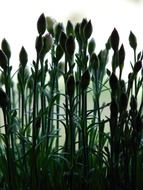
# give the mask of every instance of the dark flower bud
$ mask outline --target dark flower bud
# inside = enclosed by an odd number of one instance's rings
[[[19,58],[21,66],[25,67],[27,63],[28,59],[28,56],[26,51],[24,47],[22,47],[20,51]]]
[[[11,52],[9,44],[6,39],[3,39],[1,45],[2,51],[4,52],[8,59],[11,57]]]
[[[120,70],[122,70],[124,65],[125,53],[124,47],[123,44],[122,44],[119,50],[119,66]]]
[[[38,55],[39,54],[40,54],[42,50],[43,46],[43,39],[41,35],[39,35],[36,39],[36,43],[35,47]]]
[[[90,82],[90,74],[88,68],[83,74],[81,78],[80,85],[80,86],[82,90],[86,90]]]
[[[114,29],[111,34],[110,41],[111,39],[111,46],[115,53],[118,49],[119,43],[119,36],[118,32],[114,27]]]
[[[99,60],[96,54],[94,53],[93,52],[90,58],[90,62],[91,70],[92,68],[95,73],[98,69],[99,67]]]
[[[142,61],[139,61],[135,63],[134,67],[133,71],[134,69],[134,73],[138,73],[142,67]]]
[[[8,66],[8,60],[6,55],[5,54],[1,49],[0,52],[0,66],[5,72]]]
[[[37,22],[37,28],[39,35],[43,35],[46,29],[46,19],[44,14],[41,14]]]
[[[56,50],[56,58],[58,62],[62,57],[64,52],[63,51],[62,47],[59,45],[57,45]]]
[[[49,33],[53,36],[54,34],[54,25],[56,24],[56,20],[48,16],[46,18],[46,26]]]
[[[59,40],[61,46],[64,51],[65,51],[65,46],[67,38],[66,34],[62,31],[61,32]]]
[[[91,22],[91,20],[85,25],[84,30],[84,37],[87,41],[89,39],[91,35],[93,30]]]
[[[74,35],[74,30],[73,25],[70,20],[68,20],[66,28],[66,32],[67,36]]]
[[[0,88],[0,107],[3,109],[5,109],[7,106],[9,102],[9,99],[7,95],[3,90],[4,89]]]
[[[80,24],[78,22],[75,26],[75,34],[76,40],[79,42],[77,43],[81,43],[81,39],[80,30]]]
[[[66,51],[69,56],[73,56],[75,49],[75,44],[74,37],[70,35],[67,39],[66,42]]]
[[[80,26],[79,32],[82,39],[84,39],[84,29],[87,23],[87,19],[84,18],[81,23]]]
[[[137,46],[137,41],[136,36],[132,33],[134,32],[130,31],[129,39],[129,43],[131,47],[135,50],[136,50]]]
[[[45,51],[45,53],[49,52],[52,46],[53,42],[52,36],[50,34],[46,34],[43,39],[44,45],[43,47]]]
[[[69,96],[73,96],[74,95],[75,87],[75,80],[73,75],[70,75],[67,80],[66,85],[67,93]]]
[[[89,55],[93,55],[92,54],[94,51],[96,46],[95,41],[93,38],[89,41],[88,47],[88,51]]]
[[[57,23],[59,24],[56,24],[54,32],[55,39],[56,43],[58,43],[61,35],[61,32],[64,31],[64,28],[62,23]]]
[[[109,80],[110,87],[114,95],[117,91],[118,89],[118,80],[115,74],[113,73],[112,73]]]

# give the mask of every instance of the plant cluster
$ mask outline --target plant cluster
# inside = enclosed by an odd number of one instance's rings
[[[28,65],[28,55],[24,47],[21,48],[19,55],[19,67],[17,72],[13,76],[12,71],[12,65],[10,64],[11,52],[10,47],[6,39],[2,40],[0,54],[0,69],[1,73],[0,82],[1,86],[0,91],[0,106],[2,110],[2,115],[4,123],[0,128],[0,190],[77,190],[81,189],[86,190],[136,190],[134,189],[142,190],[143,186],[143,145],[142,140],[143,118],[143,70],[142,66],[143,52],[137,53],[137,40],[135,35],[131,31],[129,37],[129,44],[133,50],[134,58],[131,64],[131,71],[128,75],[128,79],[126,82],[122,76],[125,59],[125,51],[123,43],[120,47],[120,39],[117,29],[113,30],[105,46],[105,49],[96,54],[95,42],[92,36],[92,26],[91,21],[84,19],[74,26],[69,20],[64,28],[62,23],[53,24],[51,19],[41,14],[38,20],[37,25],[38,35],[35,42],[36,59],[32,61],[31,66]],[[111,66],[111,70],[107,69],[109,53],[112,52]],[[106,99],[105,92],[111,99]],[[13,80],[15,75],[17,76],[17,81]],[[101,96],[103,96],[104,101],[101,101]]]

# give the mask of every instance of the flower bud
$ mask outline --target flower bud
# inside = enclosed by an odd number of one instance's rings
[[[54,34],[56,43],[58,43],[61,35],[61,32],[64,31],[64,28],[62,23],[57,23],[55,26]]]
[[[70,57],[73,56],[75,49],[75,42],[73,36],[70,35],[67,39],[66,42],[66,51],[67,53]]]
[[[81,23],[80,25],[79,32],[82,39],[84,39],[84,29],[87,23],[89,23],[86,21],[88,20],[84,18]]]
[[[119,42],[119,36],[118,32],[114,27],[114,30],[112,31],[110,39],[111,39],[111,46],[114,52],[116,52],[118,50]]]
[[[75,34],[76,40],[79,42],[77,43],[81,43],[81,39],[80,30],[80,24],[78,22],[75,26]]]
[[[122,44],[119,50],[119,67],[122,71],[124,65],[125,53],[124,47],[123,44]]]
[[[46,19],[44,14],[41,14],[37,22],[37,28],[39,35],[43,35],[46,29]]]
[[[50,34],[46,34],[43,39],[44,46],[43,47],[45,51],[45,53],[49,52],[52,46],[53,42],[52,36]]]
[[[56,24],[56,20],[48,16],[46,18],[46,26],[49,33],[53,36],[54,34],[54,25]]]
[[[89,39],[91,35],[93,30],[91,22],[91,20],[88,22],[87,23],[84,28],[84,37],[87,41]]]
[[[65,51],[65,46],[67,38],[66,34],[62,31],[61,32],[59,41],[61,46],[64,51]]]
[[[74,30],[73,25],[70,20],[68,20],[66,28],[66,32],[67,36],[74,35]]]
[[[142,62],[141,61],[137,61],[135,64],[133,69],[135,74],[137,74],[139,72],[142,67]]]
[[[91,56],[94,51],[96,46],[95,41],[93,38],[89,41],[88,48],[88,52],[90,56]]]
[[[90,58],[90,60],[91,70],[92,68],[95,73],[98,69],[99,67],[99,60],[96,54],[94,53],[93,52]]]
[[[112,91],[113,92],[117,92],[118,88],[118,80],[115,74],[113,73],[112,73],[109,80],[110,87]]]
[[[2,51],[4,52],[8,59],[11,57],[11,52],[9,44],[6,39],[3,39],[1,45]]]
[[[81,78],[80,85],[80,86],[82,90],[86,90],[90,82],[90,74],[88,68],[83,74]]]
[[[43,39],[41,35],[40,35],[36,38],[36,42],[35,47],[38,55],[39,54],[40,54],[42,50],[43,46]]]
[[[66,85],[67,93],[70,97],[74,95],[75,87],[75,80],[73,75],[70,75],[67,80]]]
[[[132,33],[134,32],[130,31],[129,39],[129,43],[132,49],[133,48],[135,51],[137,47],[137,41],[136,36]]]
[[[26,51],[24,47],[22,47],[20,51],[19,58],[21,66],[25,67],[27,63],[28,59],[28,56]]]
[[[64,52],[63,51],[62,47],[59,45],[57,45],[56,50],[56,58],[58,62],[62,57]]]

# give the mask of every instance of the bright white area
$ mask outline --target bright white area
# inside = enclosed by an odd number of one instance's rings
[[[35,36],[37,35],[36,24],[37,20],[41,13],[43,13],[47,16],[50,16],[61,22],[66,22],[69,18],[75,21],[81,21],[83,17],[89,19],[91,19],[94,26],[94,33],[93,35],[96,40],[97,48],[97,53],[101,48],[103,49],[106,42],[114,27],[116,27],[119,32],[121,39],[121,44],[123,41],[128,50],[127,54],[129,59],[132,58],[130,53],[131,51],[128,44],[128,36],[131,29],[136,35],[139,43],[139,50],[142,50],[143,46],[143,29],[142,25],[143,11],[143,4],[141,0],[136,3],[132,0],[4,0],[0,0],[0,41],[4,38],[6,38],[10,44],[12,51],[12,64],[17,66],[19,62],[18,57],[19,52],[23,44],[29,54],[29,61],[32,62],[32,59],[35,59],[35,48],[34,50]],[[75,17],[78,16],[78,19]]]

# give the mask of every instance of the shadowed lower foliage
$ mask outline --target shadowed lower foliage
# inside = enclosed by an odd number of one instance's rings
[[[8,42],[4,39],[1,44],[0,57],[0,106],[2,111],[1,118],[0,135],[0,189],[3,190],[105,190],[143,190],[143,142],[142,138],[143,120],[143,73],[142,62],[143,56],[142,52],[137,53],[137,38],[131,31],[129,35],[129,43],[133,51],[134,59],[130,64],[131,68],[126,81],[122,76],[124,69],[125,59],[125,51],[123,43],[120,46],[120,39],[117,29],[113,30],[104,48],[97,55],[95,47],[95,41],[92,37],[92,22],[85,19],[75,25],[68,21],[65,27],[60,23],[52,24],[52,20],[42,14],[39,18],[37,24],[38,34],[35,41],[36,58],[32,62],[28,60],[28,55],[24,47],[21,48],[19,55],[19,67],[15,75],[10,62],[11,52]],[[111,58],[111,63],[108,63],[109,51]],[[107,64],[111,64],[111,70],[108,69]]]

